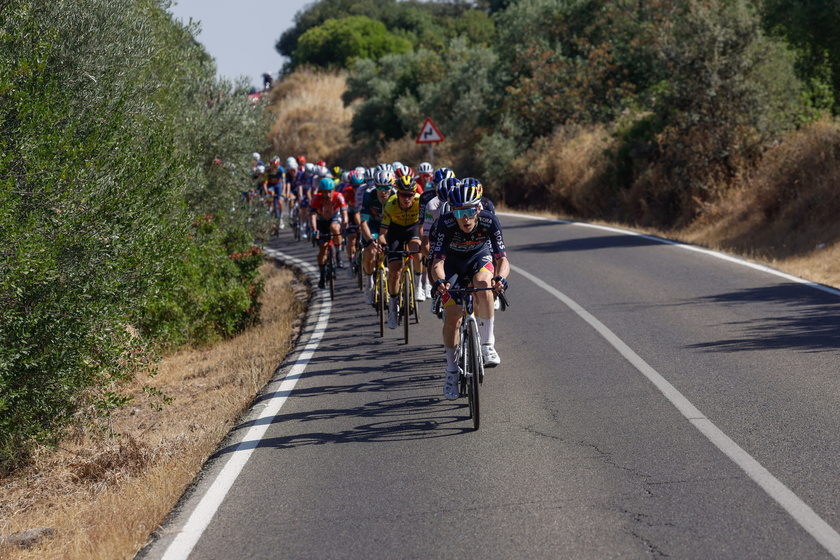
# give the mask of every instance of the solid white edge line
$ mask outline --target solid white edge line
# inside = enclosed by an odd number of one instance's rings
[[[311,337],[298,358],[275,392],[271,396],[256,421],[237,446],[230,457],[175,538],[167,548],[162,558],[166,560],[186,560],[201,537],[255,449],[271,423],[258,421],[276,416],[299,380],[323,337],[327,327],[331,310],[330,299],[319,295],[320,303],[317,322]],[[292,262],[297,266],[311,272],[315,270],[312,265],[274,250],[266,249],[266,254]]]
[[[511,269],[529,280],[561,301],[591,326],[625,358],[645,376],[679,411],[693,425],[715,446],[737,465],[835,558],[840,560],[840,535],[811,508],[742,448],[717,427],[706,417],[683,395],[607,327],[572,299],[534,275],[515,265],[511,265]]]

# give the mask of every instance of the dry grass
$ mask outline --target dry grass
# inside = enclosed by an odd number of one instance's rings
[[[246,410],[258,390],[266,384],[293,344],[307,297],[305,288],[290,271],[267,263],[263,269],[266,279],[261,323],[238,337],[208,348],[185,350],[162,360],[157,377],[137,380],[135,403],[114,416],[113,424],[120,437],[111,439],[81,433],[62,443],[58,450],[42,450],[26,470],[0,480],[4,491],[0,500],[0,535],[40,527],[56,528],[56,535],[28,550],[9,547],[0,548],[0,556],[11,559],[58,558],[101,559],[130,558],[144,545],[239,416]],[[174,400],[159,413],[148,406],[151,397],[139,390],[144,382],[158,388]]]
[[[271,89],[268,113],[273,121],[268,140],[274,153],[284,158],[305,154],[309,162],[323,159],[331,163],[350,147],[349,131],[352,119],[352,108],[344,106],[341,97],[346,88],[346,72],[320,72],[305,69],[297,71],[278,83]]]

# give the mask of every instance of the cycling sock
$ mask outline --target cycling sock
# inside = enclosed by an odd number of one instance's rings
[[[398,308],[398,306],[399,294],[393,295],[394,294],[390,295],[389,305],[389,309],[391,312],[396,313]]]
[[[325,278],[325,266],[319,266],[320,278],[323,279]]]
[[[445,348],[446,362],[447,362],[446,371],[457,371],[458,368],[456,362],[456,348],[443,347]]]
[[[478,329],[480,338],[483,344],[492,346],[495,342],[494,329],[494,318],[487,319],[483,318],[478,318]]]
[[[371,275],[366,275],[366,285],[368,289],[372,289],[374,287],[373,274],[369,274]]]

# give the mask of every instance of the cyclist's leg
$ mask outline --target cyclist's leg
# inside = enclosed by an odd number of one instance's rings
[[[500,360],[495,348],[494,309],[493,292],[488,290],[475,293],[474,300],[476,304],[475,313],[477,317],[479,335],[482,345],[482,354],[485,363],[489,368],[500,364]],[[488,251],[487,255],[480,254],[473,264],[470,271],[474,270],[472,277],[473,286],[477,288],[489,288],[492,284],[492,278],[494,273],[492,257]]]

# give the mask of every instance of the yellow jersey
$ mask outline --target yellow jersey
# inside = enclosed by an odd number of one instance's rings
[[[399,203],[399,195],[395,194],[390,197],[383,207],[383,216],[381,222],[381,227],[386,229],[392,224],[405,227],[413,225],[419,221],[419,205],[420,194],[416,192],[412,204],[408,210],[404,210]]]

